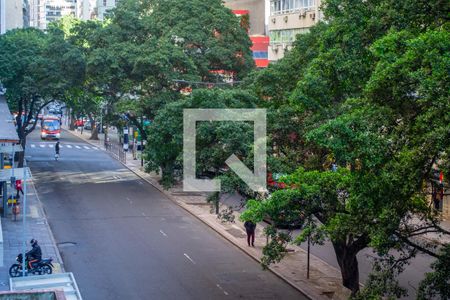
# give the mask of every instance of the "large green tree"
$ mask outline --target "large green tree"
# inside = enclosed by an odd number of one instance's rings
[[[257,99],[249,93],[242,91],[211,89],[201,89],[193,91],[193,94],[170,104],[161,109],[149,127],[149,134],[145,153],[147,171],[162,171],[162,183],[167,187],[174,183],[176,176],[181,174],[183,159],[183,110],[193,108],[213,108],[217,109],[238,108],[255,108]],[[246,122],[197,122],[196,155],[197,176],[215,177],[223,173],[226,166],[224,162],[230,155],[234,154],[241,158],[247,158],[251,156],[253,139],[253,125]]]
[[[108,47],[121,54],[113,55],[120,58],[117,64],[131,82],[127,91],[117,107],[122,113],[126,113],[132,123],[143,131],[138,116],[155,117],[159,109],[180,97],[180,90],[187,87],[193,82],[221,82],[225,79],[218,73],[224,72],[233,75],[235,80],[240,80],[254,67],[250,49],[251,43],[245,30],[240,27],[238,19],[219,0],[199,1],[201,0],[189,1],[174,0],[166,1],[156,0],[134,1],[121,1],[111,15],[108,38],[111,39]]]
[[[255,90],[261,98],[280,108],[290,103],[295,109],[294,119],[302,121],[296,152],[306,153],[296,161],[301,168],[285,179],[292,189],[277,191],[267,200],[260,202],[251,201],[243,218],[260,220],[266,213],[276,219],[282,212],[289,221],[303,220],[311,215],[318,223],[304,231],[318,240],[329,238],[332,242],[341,271],[344,285],[352,290],[354,296],[359,290],[357,253],[367,247],[373,247],[382,258],[392,262],[389,267],[398,266],[419,251],[438,256],[435,251],[418,242],[420,235],[429,232],[449,233],[439,227],[435,212],[428,205],[426,187],[432,176],[432,167],[448,165],[449,125],[449,68],[448,24],[445,5],[439,1],[339,1],[329,0],[324,2],[324,11],[328,23],[316,26],[309,35],[299,36],[294,49],[280,64],[269,68],[256,76],[253,83]],[[282,250],[287,238],[274,239],[265,252],[265,262],[278,261],[283,253],[268,250]],[[399,296],[401,290],[385,287],[378,290],[380,296]],[[394,259],[388,254],[391,249],[399,249],[401,260]],[[329,167],[334,162],[339,169],[335,172]],[[290,75],[296,80],[295,85],[287,81]],[[433,18],[418,18],[429,13]],[[303,234],[296,242],[305,240]],[[298,62],[295,68],[291,62]]]
[[[18,29],[9,31],[0,37],[0,80],[7,89],[7,99],[12,110],[18,113],[16,120],[18,135],[24,149],[27,135],[35,128],[38,119],[37,114],[51,101],[63,99],[66,92],[81,82],[84,75],[84,62],[78,49],[67,43],[62,32],[56,29],[50,30],[47,34],[37,29],[29,28],[25,29]],[[21,153],[20,163],[22,165],[24,152]]]

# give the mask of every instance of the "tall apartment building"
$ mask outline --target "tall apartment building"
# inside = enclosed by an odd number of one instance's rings
[[[268,53],[269,61],[275,61],[283,57],[285,52],[291,49],[292,45],[296,38],[297,34],[307,33],[312,26],[322,19],[322,14],[319,9],[320,5],[320,0],[270,0],[270,10],[268,24],[268,28],[270,39],[270,44]]]
[[[82,20],[91,20],[96,18],[96,16],[97,0],[78,0],[77,3],[77,10],[76,8],[77,13],[76,17]]]
[[[265,17],[265,0],[225,0],[224,5],[232,10],[235,15],[241,18],[241,25],[244,17],[246,21],[248,23],[248,32],[250,39],[252,42],[252,48],[251,48],[256,66],[262,68],[267,67],[268,63],[268,52],[269,38],[266,34]]]
[[[22,28],[24,25],[23,11],[24,9],[24,2],[21,0],[0,0],[0,34],[4,34],[8,30],[16,28]]]
[[[77,0],[29,0],[29,14],[30,26],[41,29],[46,29],[49,23],[58,20],[64,16],[69,15],[78,16],[78,7]],[[81,2],[85,0],[81,0]]]
[[[97,19],[102,20],[104,20],[105,16],[106,15],[108,10],[115,8],[116,4],[119,0],[97,0],[96,11],[96,15]]]

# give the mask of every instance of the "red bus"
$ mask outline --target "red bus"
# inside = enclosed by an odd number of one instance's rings
[[[59,140],[61,136],[61,122],[59,118],[54,116],[45,116],[42,118],[41,125],[41,139],[55,139]]]

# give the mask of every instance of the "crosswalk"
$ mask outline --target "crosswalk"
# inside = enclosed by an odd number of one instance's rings
[[[81,150],[101,150],[97,147],[93,146],[89,145],[90,146],[83,145],[83,146],[68,144],[60,144],[60,148],[64,148],[73,149],[73,148]],[[32,148],[54,148],[54,144],[45,143],[41,143],[37,144],[31,143],[30,146]]]

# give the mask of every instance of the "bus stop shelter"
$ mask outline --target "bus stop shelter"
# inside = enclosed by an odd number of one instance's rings
[[[2,195],[2,200],[3,216],[5,216],[7,211],[8,187],[8,182],[14,181],[16,179],[22,179],[24,173],[24,169],[14,169],[14,161],[12,164],[11,169],[5,169],[5,155],[11,155],[13,161],[15,153],[23,150],[20,144],[20,140],[18,136],[14,122],[14,119],[7,104],[6,99],[3,95],[0,95],[0,184]],[[29,170],[25,170],[29,175]]]

